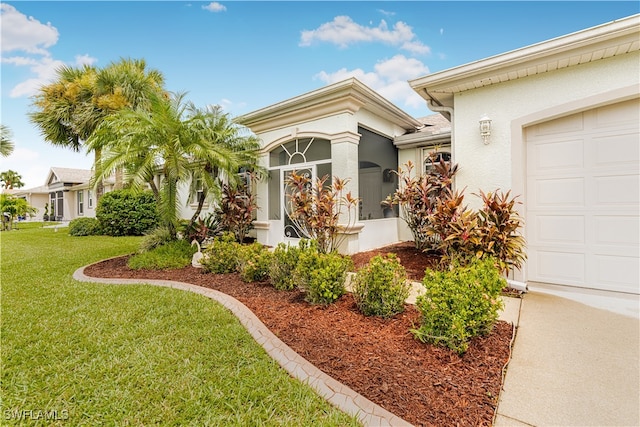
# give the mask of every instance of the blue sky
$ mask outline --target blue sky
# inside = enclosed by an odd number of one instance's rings
[[[12,129],[17,149],[10,158],[0,158],[0,171],[11,169],[21,174],[27,187],[43,185],[50,166],[91,168],[92,157],[45,143],[28,119],[32,96],[39,86],[50,81],[58,66],[90,64],[101,67],[121,58],[144,58],[149,66],[163,72],[168,90],[186,92],[195,105],[219,104],[234,117],[250,112],[354,75],[415,118],[431,114],[419,97],[409,88],[408,80],[567,34],[637,13],[640,9],[639,2],[580,1],[496,2],[429,1],[395,2],[376,1],[274,2],[114,1],[110,2],[8,1],[1,5],[1,122]]]

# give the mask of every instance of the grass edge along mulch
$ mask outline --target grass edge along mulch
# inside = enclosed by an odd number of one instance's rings
[[[241,281],[237,274],[213,275],[191,267],[175,270],[153,271],[131,271],[126,266],[126,257],[95,264],[84,271],[88,275],[97,277],[146,278],[181,281],[218,290],[236,298],[254,312],[268,328],[300,355],[331,376],[393,413],[417,425],[491,425],[494,416],[506,364],[509,359],[514,330],[510,324],[499,322],[493,333],[486,337],[475,339],[466,354],[461,357],[449,350],[418,343],[408,330],[419,322],[419,312],[412,306],[408,306],[406,312],[386,320],[366,317],[360,314],[350,296],[344,296],[335,304],[325,307],[308,305],[298,291],[280,292],[265,283],[248,284]]]
[[[2,322],[1,372],[3,425],[80,425],[111,424],[128,425],[318,425],[333,426],[358,425],[358,421],[335,409],[306,386],[288,376],[264,351],[226,309],[204,297],[175,290],[144,286],[103,286],[73,281],[70,276],[77,268],[103,259],[134,252],[139,244],[140,238],[70,237],[64,229],[26,228],[1,234]]]

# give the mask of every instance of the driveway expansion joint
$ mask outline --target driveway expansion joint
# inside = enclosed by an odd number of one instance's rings
[[[204,289],[199,286],[176,281],[141,279],[98,278],[86,276],[84,272],[85,267],[78,268],[73,274],[73,278],[78,281],[105,284],[127,285],[132,284],[146,284],[155,286],[172,288],[191,292],[202,295],[219,303],[233,313],[258,344],[286,371],[293,377],[312,388],[318,394],[334,406],[351,416],[355,416],[364,426],[411,426],[411,424],[371,401],[323,372],[293,350],[273,334],[246,306],[236,299],[219,291]]]

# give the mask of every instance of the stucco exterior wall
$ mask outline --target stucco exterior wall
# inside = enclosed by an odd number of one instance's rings
[[[458,189],[466,188],[467,201],[471,207],[479,207],[479,199],[469,196],[472,192],[513,189],[516,194],[523,191],[522,174],[524,166],[524,158],[521,149],[523,127],[557,117],[593,108],[595,102],[610,103],[616,102],[616,95],[606,95],[619,92],[621,96],[637,90],[640,78],[640,52],[628,54],[485,87],[456,94],[454,102],[455,115],[454,122],[455,132],[454,157],[460,168],[455,182]],[[493,120],[489,145],[483,144],[479,131],[479,119],[485,114]]]
[[[266,168],[270,167],[268,153],[280,145],[296,138],[318,137],[331,141],[332,175],[343,179],[350,178],[345,192],[351,192],[353,197],[359,197],[358,184],[359,163],[358,150],[361,136],[358,132],[358,127],[362,126],[368,130],[390,138],[404,134],[406,130],[384,118],[364,109],[361,109],[354,113],[345,111],[330,116],[297,121],[289,125],[263,132],[257,135],[260,139],[264,154],[260,157],[260,164]],[[348,235],[340,250],[350,253],[398,241],[398,219],[390,219],[373,223],[366,221],[358,224],[358,228],[364,231]],[[268,181],[264,180],[257,183],[257,201],[259,208],[255,225],[258,241],[273,246],[282,241],[288,241],[284,238],[282,220],[269,220],[268,197],[269,188]],[[355,211],[350,213],[351,218],[358,218]],[[377,228],[377,233],[372,232]]]

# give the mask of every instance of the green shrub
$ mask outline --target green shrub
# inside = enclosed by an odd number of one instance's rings
[[[395,254],[387,254],[387,257],[376,256],[363,268],[356,275],[353,293],[354,298],[359,309],[365,316],[373,316],[390,317],[403,311],[405,302],[409,295],[410,289],[406,273]]]
[[[214,213],[210,213],[203,218],[200,218],[195,221],[182,221],[181,230],[186,240],[191,241],[196,240],[202,244],[205,240],[213,238],[221,234],[222,228],[219,217]]]
[[[268,277],[270,264],[273,256],[266,246],[259,243],[252,243],[254,244],[240,246],[238,250],[238,271],[243,281],[248,282],[265,281]]]
[[[156,202],[153,194],[149,191],[139,193],[135,193],[127,190],[118,190],[106,193],[100,198],[96,211],[96,217],[100,224],[103,233],[112,236],[141,235],[145,232],[152,229],[158,225],[159,219]]]
[[[305,300],[313,304],[318,304],[327,305],[334,302],[346,292],[345,286],[346,274],[354,266],[351,258],[343,256],[335,252],[325,253],[320,253],[315,245],[314,249],[303,251],[300,255],[298,265],[294,273],[294,276],[300,288],[305,294]]]
[[[175,240],[174,236],[169,228],[165,226],[159,226],[145,233],[140,245],[140,252],[146,252],[151,250],[155,248],[169,243]]]
[[[224,235],[216,238],[203,252],[204,256],[201,262],[205,271],[217,274],[237,272],[238,263],[238,253],[241,245],[235,241],[235,237],[233,233],[225,233]]]
[[[129,269],[173,269],[186,267],[191,264],[192,257],[196,250],[186,240],[176,240],[154,248],[149,251],[137,254],[131,257],[128,262]]]
[[[97,235],[101,233],[99,222],[96,218],[85,217],[83,218],[77,218],[70,221],[69,226],[69,234],[72,236],[88,236]]]
[[[475,260],[467,266],[461,267],[455,261],[449,271],[435,271],[427,269],[423,282],[427,291],[417,299],[417,308],[421,311],[422,317],[420,328],[412,331],[415,337],[421,341],[445,346],[461,354],[467,350],[469,340],[474,337],[486,334],[490,331],[498,318],[499,311],[502,307],[502,302],[499,297],[501,289],[506,285],[506,280],[502,278],[494,258],[486,258],[481,260]]]
[[[296,286],[296,282],[294,278],[294,272],[298,263],[299,259],[301,253],[310,247],[309,241],[305,239],[301,239],[297,246],[288,245],[284,243],[279,243],[276,247],[273,253],[269,268],[269,273],[270,281],[277,290],[293,290]]]

